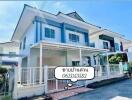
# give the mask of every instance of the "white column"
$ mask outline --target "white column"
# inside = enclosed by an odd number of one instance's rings
[[[106,53],[107,59],[107,66],[106,64],[107,71],[107,75],[109,78],[110,74],[110,67],[108,57],[108,53]]]
[[[80,47],[79,51],[79,55],[80,61],[80,66],[82,66],[82,51]]]
[[[91,66],[94,66],[95,67],[94,63],[94,59],[93,54],[90,55],[91,61]]]
[[[42,63],[42,59],[43,51],[42,53],[43,49],[41,42],[40,45],[40,72],[39,70],[40,74],[40,81],[39,81],[41,85],[42,83],[42,67],[43,67]]]
[[[46,64],[44,67],[44,81],[45,89],[45,93],[48,93],[48,66]]]
[[[14,67],[14,86],[13,95],[13,99],[17,99],[17,80],[18,72],[18,68],[16,67]]]
[[[119,62],[119,68],[120,74],[123,74],[123,66],[122,62]]]
[[[22,58],[20,59],[19,57],[19,62],[18,69],[19,67],[18,72],[18,80],[20,83],[21,85],[21,73],[22,75],[21,71],[22,63]]]

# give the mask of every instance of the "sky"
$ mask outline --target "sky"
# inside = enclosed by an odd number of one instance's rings
[[[43,1],[0,1],[0,42],[5,42],[10,41],[15,28],[19,19],[21,13],[25,3],[26,4],[27,4],[42,10],[47,11],[51,13],[56,14],[60,11],[64,13],[69,13],[75,11],[87,22],[94,24],[103,28],[111,30],[111,31],[119,33],[123,35],[128,39],[132,40],[132,0],[55,0],[47,0]]]

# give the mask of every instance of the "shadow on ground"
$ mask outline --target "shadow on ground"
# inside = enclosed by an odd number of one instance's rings
[[[95,89],[95,90],[84,93],[74,96],[64,99],[62,100],[108,100],[113,98],[117,96],[128,97],[128,98],[132,98],[132,80],[125,80],[118,83],[116,83],[109,85],[99,88]]]

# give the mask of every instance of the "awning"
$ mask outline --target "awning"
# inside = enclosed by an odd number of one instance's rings
[[[36,43],[34,46],[33,44],[31,48],[40,48],[40,46],[41,44],[43,48],[46,49],[60,50],[77,50],[81,49],[82,51],[85,50],[91,52],[101,52],[99,53],[103,52],[107,52],[110,50],[102,49],[98,49],[93,47],[83,46],[70,44],[64,43],[50,42],[44,41],[39,42],[41,43]]]

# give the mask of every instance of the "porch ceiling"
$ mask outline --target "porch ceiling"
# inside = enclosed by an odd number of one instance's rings
[[[97,49],[92,47],[82,46],[70,44],[60,43],[54,43],[56,42],[52,43],[54,42],[41,41],[41,42],[36,44],[31,47],[32,48],[40,48],[40,45],[42,45],[43,49],[59,50],[64,50],[62,51],[71,50],[80,50],[81,48],[82,51],[86,51],[90,53],[99,52],[103,53],[104,52],[108,52],[108,50],[104,49]]]

